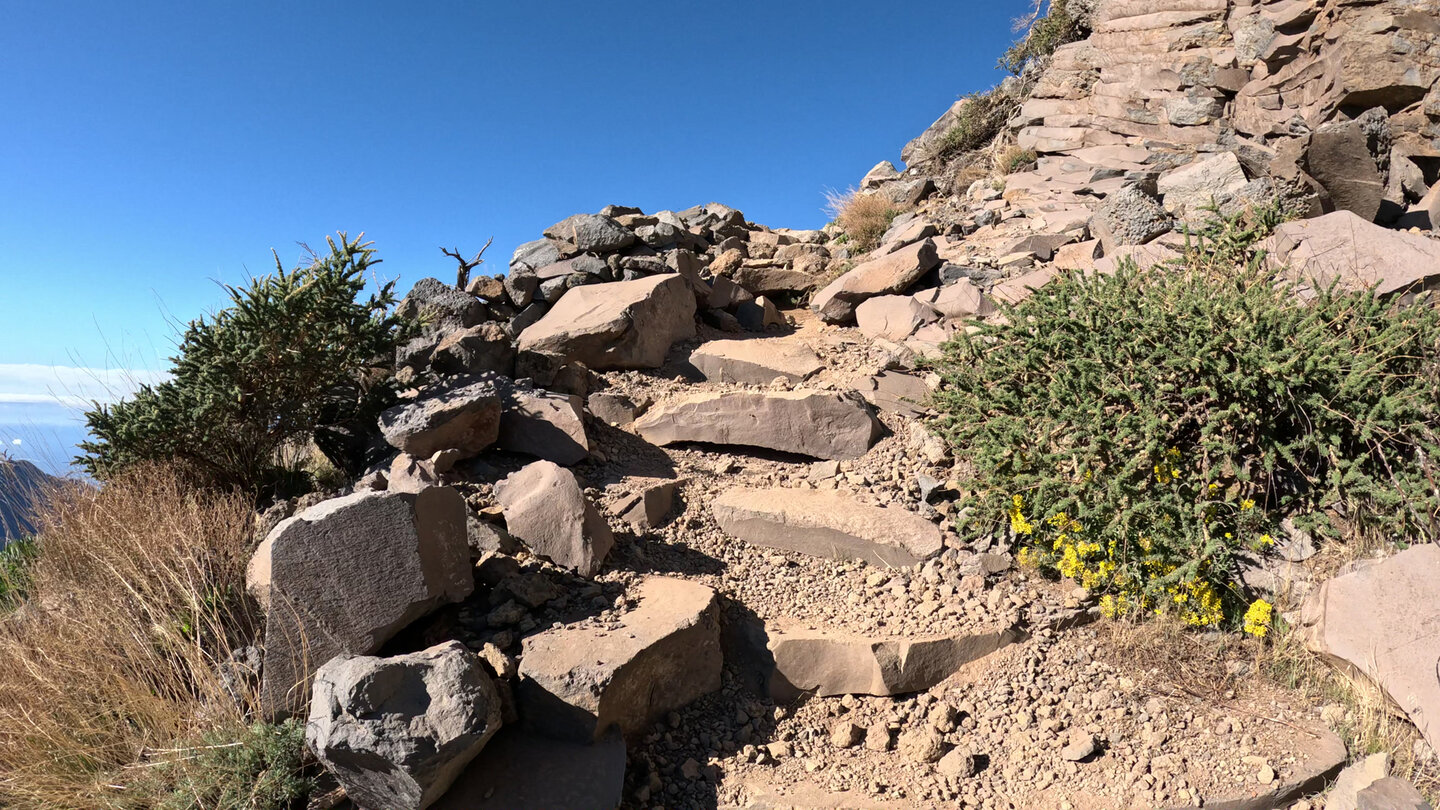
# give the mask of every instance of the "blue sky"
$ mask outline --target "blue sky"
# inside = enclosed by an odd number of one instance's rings
[[[301,256],[296,243],[322,244],[327,233],[366,231],[384,260],[378,271],[404,289],[421,277],[454,273],[438,245],[472,252],[493,236],[484,272],[502,272],[514,247],[567,215],[616,203],[656,210],[719,200],[772,227],[817,227],[824,223],[823,191],[852,185],[878,160],[891,159],[958,96],[999,81],[994,65],[1026,0],[987,3],[665,3],[47,2],[0,2],[0,335],[0,427],[75,416],[76,403],[96,396],[96,380],[115,396],[164,365],[180,325],[224,303],[219,283],[269,271],[273,247],[288,266]]]

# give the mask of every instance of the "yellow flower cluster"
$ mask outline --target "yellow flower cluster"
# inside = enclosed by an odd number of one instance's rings
[[[1023,515],[1024,503],[1023,496],[1017,494],[1012,496],[1009,512],[1010,525],[1013,532],[1019,535],[1031,535],[1035,527]]]
[[[1272,620],[1273,606],[1263,599],[1257,599],[1249,607],[1244,617],[1243,632],[1262,638],[1267,635]]]

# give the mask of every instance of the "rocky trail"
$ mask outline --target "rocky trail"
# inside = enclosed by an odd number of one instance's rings
[[[1125,257],[1155,268],[1178,254],[1208,204],[1231,210],[1281,197],[1309,216],[1281,226],[1268,244],[1274,267],[1305,283],[1374,286],[1404,302],[1423,298],[1440,276],[1440,16],[1433,2],[1266,2],[1101,0],[1093,5],[1090,37],[1057,49],[1002,136],[1030,155],[1012,170],[971,179],[940,144],[973,102],[961,101],[904,150],[906,171],[881,162],[861,184],[903,210],[865,253],[832,225],[818,232],[768,228],[719,203],[651,214],[616,206],[562,220],[516,251],[505,276],[421,281],[399,307],[422,331],[396,358],[407,397],[379,420],[389,454],[347,492],[279,504],[263,515],[248,584],[269,608],[265,643],[235,667],[259,684],[267,713],[309,715],[308,742],[341,788],[327,799],[366,808],[974,808],[1100,810],[1125,808],[1422,807],[1415,789],[1378,771],[1316,800],[1354,754],[1334,731],[1336,706],[1310,704],[1257,673],[1254,652],[1190,635],[1156,649],[1100,616],[1092,593],[1017,566],[1005,534],[963,539],[954,530],[963,465],[931,427],[928,397],[941,381],[924,363],[944,342],[1065,272],[1110,273]],[[1322,627],[1320,647],[1379,681],[1434,746],[1424,710],[1440,710],[1432,671],[1440,652],[1409,618],[1363,616],[1383,579],[1361,570],[1316,587],[1312,546],[1284,546],[1246,577],[1297,622]],[[1384,586],[1419,588],[1439,563],[1416,550]],[[1380,652],[1345,639],[1392,618],[1408,629]]]

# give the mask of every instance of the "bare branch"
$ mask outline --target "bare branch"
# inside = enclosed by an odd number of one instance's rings
[[[493,242],[493,235],[472,259],[466,261],[457,248],[451,249],[440,248],[443,254],[455,259],[458,263],[457,274],[457,288],[464,289],[468,284],[470,273],[473,269],[483,263],[483,254]]]

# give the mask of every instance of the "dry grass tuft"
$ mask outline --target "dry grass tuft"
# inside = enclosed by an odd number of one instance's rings
[[[233,647],[253,637],[257,615],[243,591],[244,569],[251,546],[252,518],[248,501],[239,495],[201,494],[187,488],[175,472],[151,466],[115,479],[99,490],[75,484],[56,494],[49,512],[41,517],[38,546],[26,603],[0,621],[0,807],[83,808],[133,805],[126,788],[145,779],[136,765],[156,749],[221,728],[242,726],[247,708],[227,693],[216,669]]]
[[[852,188],[844,192],[826,191],[826,209],[854,246],[858,252],[868,252],[877,246],[880,238],[899,214],[904,213],[906,209],[893,203],[880,193],[861,193]]]
[[[1326,706],[1333,728],[1345,741],[1352,757],[1357,758],[1383,752],[1391,754],[1393,774],[1411,781],[1432,804],[1440,799],[1440,762],[1433,756],[1417,756],[1416,743],[1420,742],[1422,751],[1428,749],[1418,731],[1378,686],[1366,677],[1349,673],[1333,666],[1307,647],[1299,633],[1287,627],[1277,627],[1271,644],[1267,646],[1259,662],[1261,671],[1277,683],[1296,692],[1309,703]]]

